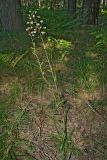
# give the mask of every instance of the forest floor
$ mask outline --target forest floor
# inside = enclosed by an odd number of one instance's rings
[[[107,25],[89,26],[81,25],[80,21],[73,20],[68,14],[64,12],[62,13],[58,11],[48,11],[44,10],[39,14],[43,14],[47,29],[47,34],[44,38],[44,45],[38,38],[34,53],[32,50],[32,45],[29,38],[25,32],[17,33],[0,33],[0,160],[31,160],[35,159],[40,160],[107,160],[107,88]],[[103,17],[105,21],[105,16],[103,16]]]

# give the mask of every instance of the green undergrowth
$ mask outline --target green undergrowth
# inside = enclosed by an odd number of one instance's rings
[[[47,47],[47,51],[51,60],[52,64],[59,62],[64,65],[68,67],[70,77],[67,79],[71,79],[72,84],[79,87],[84,87],[90,90],[92,89],[99,88],[103,88],[106,83],[107,79],[106,73],[107,73],[106,69],[107,65],[106,55],[107,47],[106,28],[103,28],[99,30],[99,28],[95,27],[89,27],[85,28],[81,28],[75,34],[75,32],[70,35],[72,35],[72,39],[70,40],[66,40],[61,38],[50,36],[44,40]],[[32,73],[32,77],[40,77],[40,74],[38,70],[39,69],[36,61],[36,57],[30,52],[32,52],[30,48],[27,51],[27,48],[23,50],[14,51],[6,51],[1,48],[0,61],[0,66],[1,73],[13,75],[16,74],[19,76],[25,77],[29,77],[28,75]],[[41,61],[45,61],[44,57],[44,53],[45,54],[41,45],[37,45],[37,52],[40,52],[40,56],[43,55]],[[44,66],[45,68],[45,64],[44,62]]]

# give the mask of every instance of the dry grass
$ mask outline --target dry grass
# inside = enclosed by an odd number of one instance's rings
[[[26,152],[30,157],[34,157],[39,160],[48,159],[57,160],[59,155],[61,154],[58,150],[57,146],[59,142],[54,137],[54,135],[59,135],[63,134],[64,130],[64,110],[63,105],[55,109],[52,105],[54,99],[53,94],[56,91],[52,88],[48,90],[44,90],[43,94],[37,94],[21,93],[22,100],[19,100],[22,109],[28,102],[29,104],[24,111],[26,116],[25,121],[22,117],[21,123],[18,124],[16,132],[18,137],[17,141],[19,141],[19,146],[15,146],[14,151],[15,149],[16,155],[26,151]],[[83,160],[90,159],[99,160],[103,159],[106,153],[105,146],[106,148],[105,139],[107,133],[105,125],[105,119],[102,118],[103,115],[101,115],[95,111],[88,105],[90,100],[97,100],[101,99],[101,94],[97,92],[92,94],[88,94],[83,90],[81,90],[78,96],[74,96],[69,94],[65,94],[65,98],[70,107],[68,114],[68,120],[67,125],[68,133],[71,133],[73,129],[75,130],[71,138],[74,144],[81,150],[80,155],[75,160]],[[5,81],[1,86],[1,93],[3,98],[5,94],[8,95],[10,91],[11,83],[17,80],[12,77],[9,82]],[[64,85],[65,89],[70,85]],[[16,156],[20,159],[24,159],[20,156]],[[11,137],[15,134],[13,130]],[[67,153],[70,154],[70,150],[68,149]],[[10,139],[8,143],[12,143]],[[29,148],[33,145],[33,149]],[[29,102],[30,99],[30,104]]]

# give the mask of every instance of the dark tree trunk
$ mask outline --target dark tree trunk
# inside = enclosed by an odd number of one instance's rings
[[[99,14],[100,2],[102,1],[98,0],[85,0],[84,3],[85,5],[84,10],[84,14],[86,14],[87,24],[92,24],[93,25],[98,24],[98,18]]]
[[[19,11],[18,12],[18,8],[21,4],[22,3],[18,0],[0,0],[0,16],[1,26],[2,30],[9,31],[19,30],[22,29],[23,24],[23,20],[21,15]]]
[[[77,0],[68,0],[68,10],[70,14],[75,14],[76,12],[76,8]]]

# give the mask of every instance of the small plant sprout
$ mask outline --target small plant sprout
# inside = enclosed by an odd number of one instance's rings
[[[28,14],[28,17],[27,26],[26,30],[31,38],[33,38],[37,35],[45,35],[46,33],[46,28],[43,24],[44,22],[38,14],[37,11],[32,11],[30,10]]]

